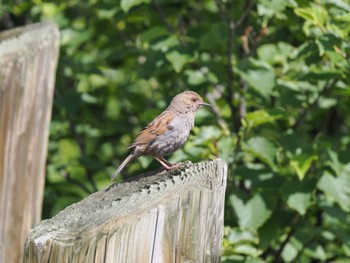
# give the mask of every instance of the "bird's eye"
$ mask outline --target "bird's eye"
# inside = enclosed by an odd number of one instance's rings
[[[198,101],[198,98],[193,98],[191,99],[193,103],[194,102]]]

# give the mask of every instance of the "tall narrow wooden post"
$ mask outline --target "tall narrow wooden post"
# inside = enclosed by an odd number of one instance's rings
[[[53,23],[46,23],[22,27],[0,33],[0,262],[21,262],[23,258],[23,244],[30,228],[41,220],[41,209],[42,205],[49,123],[51,115],[53,92],[59,45],[59,31]]]
[[[57,263],[64,262],[124,262],[143,263],[152,262],[156,263],[179,262],[220,262],[223,231],[224,198],[225,194],[227,167],[223,161],[217,160],[190,165],[186,168],[166,174],[158,174],[142,178],[137,181],[127,182],[93,194],[84,200],[65,209],[52,219],[43,221],[31,231],[27,239],[25,249],[25,262]]]

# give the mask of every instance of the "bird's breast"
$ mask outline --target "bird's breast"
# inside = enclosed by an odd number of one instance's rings
[[[169,124],[169,129],[164,133],[158,136],[149,144],[148,151],[147,155],[165,156],[175,151],[184,145],[188,138],[190,131],[193,126],[193,122],[189,118],[185,118],[180,116],[176,116]]]

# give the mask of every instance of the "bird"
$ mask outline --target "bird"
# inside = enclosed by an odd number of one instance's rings
[[[165,169],[167,171],[178,168],[178,164],[172,164],[163,157],[168,155],[182,147],[188,139],[190,132],[194,125],[194,120],[196,111],[203,106],[212,106],[209,104],[204,102],[201,96],[193,91],[184,91],[173,98],[166,109],[140,132],[130,146],[126,148],[131,150],[131,152],[115,171],[111,177],[111,181],[118,175],[127,164],[141,156],[150,155],[161,164]]]

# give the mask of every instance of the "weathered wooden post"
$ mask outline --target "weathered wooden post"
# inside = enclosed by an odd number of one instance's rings
[[[51,219],[43,221],[31,231],[26,241],[24,262],[58,263],[65,262],[121,262],[143,263],[152,262],[156,263],[179,262],[220,262],[223,231],[224,198],[225,194],[227,167],[223,161],[217,160],[195,164],[190,164],[185,168],[165,174],[160,174],[144,177],[136,181],[127,182],[93,194],[80,202],[67,208]]]
[[[45,169],[49,124],[51,115],[53,92],[59,45],[59,31],[53,23],[46,23],[22,27],[0,33],[0,262],[21,262],[23,258],[23,244],[30,228],[40,221],[45,175]]]

